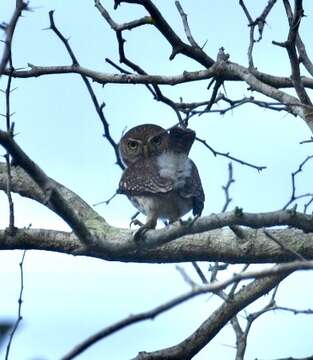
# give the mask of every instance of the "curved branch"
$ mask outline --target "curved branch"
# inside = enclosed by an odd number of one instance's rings
[[[203,322],[197,330],[190,336],[180,343],[175,346],[149,353],[141,351],[135,359],[140,360],[153,360],[176,359],[190,359],[212,340],[219,332],[236,314],[261,296],[266,294],[291,273],[287,272],[286,274],[271,276],[259,279],[256,280],[244,287],[233,296],[233,298],[225,302],[216,310],[212,314],[207,320]]]
[[[231,284],[236,283],[244,279],[259,279],[268,275],[271,276],[264,281],[256,280],[235,294],[233,298],[226,302],[228,306],[223,305],[208,318],[193,335],[177,346],[152,353],[140,353],[137,358],[140,359],[149,359],[152,354],[151,360],[156,356],[161,356],[160,359],[189,359],[203,348],[218,332],[228,321],[234,315],[234,311],[240,311],[250,303],[264,294],[264,291],[268,292],[294,270],[298,264],[300,266],[302,262],[274,266],[270,269],[265,270],[239,273],[234,275],[228,279],[214,282],[200,286],[197,286],[193,289],[162,304],[151,310],[127,317],[101,330],[88,338],[73,348],[69,353],[62,357],[62,360],[69,360],[74,358],[97,342],[128,326],[147,319],[153,319],[160,314],[173,308],[197,296],[205,294],[210,292],[215,293],[224,289]],[[173,349],[176,353],[178,349],[182,354],[173,353]],[[312,268],[312,264],[308,264],[308,269]],[[216,320],[222,320],[219,324]],[[203,336],[199,336],[201,332]]]
[[[89,245],[95,245],[97,241],[95,236],[92,233],[90,229],[82,219],[78,211],[73,208],[73,204],[63,197],[58,188],[57,183],[50,179],[36,163],[30,159],[14,140],[11,134],[0,130],[0,143],[8,152],[12,157],[15,163],[22,167],[23,169],[33,180],[37,184],[41,191],[43,197],[42,202],[45,205],[49,203],[50,208],[64,220],[73,230],[84,244]],[[12,185],[12,192],[13,190],[14,185]],[[12,172],[11,175],[13,178]]]
[[[153,3],[151,0],[115,0],[115,8],[122,3],[133,3],[141,5],[145,8],[150,15],[153,20],[154,25],[172,46],[172,53],[170,57],[171,61],[178,54],[182,54],[190,58],[195,60],[206,68],[208,68],[214,64],[214,60],[207,55],[201,48],[188,45],[189,44],[184,43],[174,31],[165,19],[157,7]]]
[[[3,75],[8,75],[12,72],[12,77],[19,78],[24,78],[37,77],[45,75],[62,74],[71,74],[75,73],[87,76],[93,80],[102,84],[147,84],[170,85],[176,85],[193,81],[204,80],[209,79],[217,75],[215,66],[208,69],[196,71],[185,71],[181,74],[169,76],[167,75],[152,75],[130,74],[113,74],[101,72],[86,68],[79,65],[42,66],[38,66],[31,64],[27,65],[32,69],[28,70],[14,70],[13,72],[8,69],[3,70]],[[275,76],[255,70],[253,70],[253,75],[260,81],[275,88],[293,88],[293,83],[290,77]],[[229,71],[222,76],[224,81],[241,81],[243,80],[241,75],[233,74]],[[305,76],[302,79],[303,84],[307,88],[313,89],[313,79]],[[250,72],[246,67],[239,66],[247,72]],[[236,63],[231,63],[236,65]]]
[[[16,1],[16,6],[14,12],[10,21],[6,28],[5,27],[6,37],[4,44],[5,44],[4,49],[0,63],[0,78],[2,74],[9,61],[9,59],[11,55],[11,49],[12,41],[14,33],[18,20],[22,15],[22,11],[28,9],[28,3],[24,3],[24,1],[23,0],[20,0]]]

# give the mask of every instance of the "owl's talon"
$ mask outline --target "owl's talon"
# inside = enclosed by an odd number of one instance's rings
[[[149,228],[148,228],[144,225],[143,225],[134,233],[133,238],[134,242],[138,243],[142,241],[144,234],[149,230],[151,229]]]
[[[183,226],[191,227],[194,223],[199,217],[200,216],[196,216],[193,218],[190,217],[186,220],[179,219],[180,224]]]
[[[132,224],[133,225],[142,227],[143,225],[143,224],[140,220],[136,219],[132,219],[129,225],[130,228]]]

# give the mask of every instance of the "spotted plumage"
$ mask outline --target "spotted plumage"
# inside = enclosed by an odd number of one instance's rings
[[[193,130],[178,128],[172,128],[169,132],[157,125],[145,124],[131,129],[120,139],[119,149],[123,162],[127,166],[122,175],[119,185],[118,192],[127,196],[135,207],[147,217],[146,223],[140,230],[140,234],[144,230],[155,227],[158,218],[174,222],[191,210],[195,216],[200,216],[203,209],[204,195],[201,182],[197,168],[193,161],[187,157],[195,137]]]

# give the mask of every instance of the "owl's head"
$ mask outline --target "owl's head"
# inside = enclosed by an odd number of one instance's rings
[[[122,159],[125,165],[128,166],[140,160],[144,160],[149,158],[153,156],[159,155],[168,148],[169,144],[169,136],[166,130],[158,125],[150,124],[143,124],[135,127],[126,132],[121,139],[119,143],[119,151]]]

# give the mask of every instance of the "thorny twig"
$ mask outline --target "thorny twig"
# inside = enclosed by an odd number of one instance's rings
[[[120,62],[123,63],[129,67],[134,71],[141,75],[147,75],[147,73],[138,65],[129,60],[125,53],[124,45],[125,41],[122,36],[122,32],[121,31],[117,31],[116,33],[119,49]],[[181,116],[176,106],[176,103],[167,97],[163,95],[161,91],[159,86],[155,84],[151,84],[150,93],[151,91],[151,87],[153,89],[153,93],[155,100],[160,101],[164,103],[173,109],[178,119],[179,123],[183,126],[185,126],[185,125]]]
[[[122,34],[124,30],[129,29],[129,24],[136,24],[136,27],[141,25],[154,23],[151,16],[150,16],[125,24],[118,24],[114,22],[107,11],[106,11],[98,0],[95,0],[95,5],[104,18],[115,32],[118,43],[118,48],[119,52],[120,62],[123,63],[137,73],[143,75],[147,75],[147,73],[138,65],[134,63],[128,59],[125,53],[124,45],[125,41]],[[154,84],[149,85],[147,84],[146,86],[153,95],[156,100],[164,103],[173,109],[177,116],[180,124],[181,123],[184,127],[185,125],[182,118],[178,110],[177,110],[175,102],[163,95],[158,85]],[[115,65],[111,60],[106,61],[123,73],[129,73],[122,68]]]
[[[24,261],[26,253],[26,250],[24,250],[23,253],[19,266],[20,266],[20,289],[18,301],[18,315],[14,326],[10,335],[6,350],[5,360],[9,360],[9,355],[10,349],[15,333],[16,332],[19,325],[22,320],[22,305],[23,301],[22,296],[23,298],[24,282],[24,273],[23,269]]]
[[[296,43],[297,44],[298,33],[301,21],[301,19],[304,15],[304,11],[302,5],[302,0],[296,0],[294,3],[294,11],[292,15],[290,12],[290,6],[288,1],[284,0],[284,3],[289,23],[289,30],[287,40],[283,42],[272,41],[273,44],[280,46],[286,49],[288,54],[292,73],[291,78],[293,82],[296,92],[302,104],[312,106],[312,103],[306,91],[301,77],[299,56],[298,56]]]
[[[11,165],[10,160],[10,155],[8,151],[7,151],[4,157],[5,157],[7,170],[7,187],[6,191],[9,207],[9,224],[8,229],[11,235],[14,233],[14,204],[11,191],[12,187]],[[11,123],[11,116],[14,114],[11,114],[10,97],[12,91],[11,87],[12,81],[12,73],[8,77],[7,86],[4,92],[5,94],[6,112],[5,116],[6,120],[6,129],[7,133],[13,136],[14,130],[14,123]],[[13,66],[11,52],[9,55],[9,64],[12,72],[13,71]]]
[[[220,101],[224,101],[229,104],[229,106],[221,109],[213,108],[215,109],[210,108],[209,110],[195,110],[198,108],[204,106],[208,106],[210,101],[209,100],[189,103],[181,101],[176,104],[177,108],[183,113],[187,114],[188,119],[192,118],[193,116],[205,113],[217,113],[223,115],[243,105],[248,104],[253,104],[258,106],[262,108],[269,109],[275,111],[284,111],[288,112],[287,106],[279,102],[268,102],[255,99],[253,96],[245,97],[237,100],[233,100],[227,97],[223,93],[219,93],[215,100],[214,104],[218,104]]]
[[[239,159],[232,156],[231,156],[229,152],[224,153],[214,150],[206,141],[206,140],[196,137],[196,140],[201,143],[212,152],[214,156],[222,156],[239,163],[255,169],[259,171],[259,172],[267,168],[265,167],[267,166],[257,166]]]
[[[252,69],[254,68],[253,56],[253,52],[254,44],[262,39],[263,32],[265,23],[266,23],[266,19],[276,2],[278,0],[269,0],[267,4],[261,14],[259,15],[254,21],[248,10],[243,0],[239,0],[239,4],[242,8],[247,18],[250,27],[249,40],[248,54],[249,68]],[[259,35],[258,39],[255,39],[254,33],[257,26],[258,28]]]
[[[292,308],[281,306],[274,306],[276,307],[272,310],[279,310],[288,312],[292,312],[295,315],[301,314],[306,315],[313,315],[313,309],[305,309],[303,310]]]
[[[296,41],[296,45],[299,55],[299,60],[305,67],[308,72],[313,76],[313,64],[308,55],[305,47],[304,43],[303,43],[299,33],[297,35]],[[283,0],[283,2],[288,20],[290,26],[292,23],[293,17],[293,13],[290,4],[288,0]]]
[[[22,14],[23,9],[24,10],[29,10],[28,3],[27,3],[22,0],[17,0],[16,3],[15,10],[9,23],[4,26],[4,29],[6,34],[5,45],[4,49],[0,63],[0,78],[9,61],[11,57],[11,46],[14,33],[18,20]]]
[[[224,204],[222,209],[221,212],[225,212],[227,209],[232,199],[229,194],[229,191],[230,187],[235,181],[233,177],[233,169],[231,161],[228,165],[228,171],[229,175],[228,180],[225,186],[222,186],[223,191],[224,189],[225,197],[225,204]]]
[[[282,209],[284,210],[286,209],[295,201],[302,198],[309,197],[311,198],[307,204],[306,205],[305,210],[307,210],[307,207],[311,204],[313,197],[313,193],[309,193],[298,195],[296,195],[296,176],[301,172],[302,172],[304,165],[313,158],[313,155],[310,155],[303,161],[300,164],[297,170],[291,174],[291,179],[292,187],[290,199],[288,201],[284,206]]]
[[[86,86],[97,113],[102,123],[104,130],[104,136],[108,141],[112,147],[114,151],[116,158],[116,163],[124,170],[124,166],[121,160],[117,144],[112,137],[110,133],[109,124],[106,119],[103,111],[105,104],[103,103],[100,105],[94,92],[90,82],[87,76],[80,74]],[[74,66],[79,66],[79,63],[74,53],[69,44],[69,41],[63,35],[60,31],[56,26],[54,20],[54,11],[50,11],[49,14],[50,25],[50,29],[54,32],[64,45],[67,51],[70,56]]]

